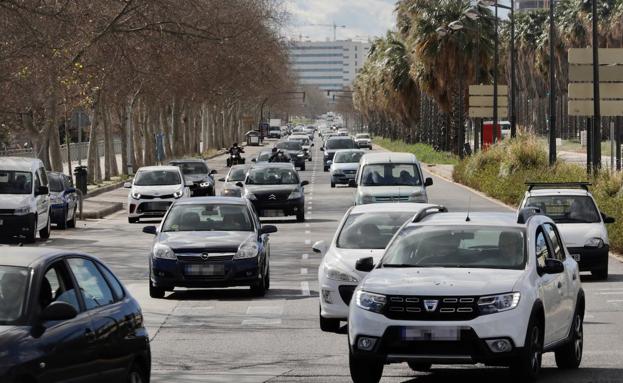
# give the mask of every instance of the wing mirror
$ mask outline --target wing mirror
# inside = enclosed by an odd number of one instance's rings
[[[610,224],[615,223],[616,219],[614,217],[610,217],[605,214],[606,213],[601,212],[600,213],[605,224]]]
[[[424,186],[427,187],[432,186],[433,184],[433,179],[431,177],[427,177],[425,180]]]
[[[244,184],[241,182],[236,182],[236,183],[235,185],[241,188],[244,188]]]
[[[40,186],[36,192],[35,194],[36,196],[41,195],[45,195],[49,194],[49,188],[46,186]]]
[[[309,185],[309,181],[305,180],[303,181],[302,181],[300,185],[304,187],[304,186]]]
[[[365,257],[367,258],[362,258],[357,260],[355,266],[356,271],[368,272],[372,271],[374,268],[374,261],[372,257]]]
[[[263,225],[260,230],[260,234],[267,234],[276,233],[278,230],[276,226],[272,225]]]
[[[212,170],[211,170],[209,174],[211,175],[218,174],[218,171],[214,169]]]
[[[325,150],[323,146],[322,148],[321,146],[320,151],[323,151],[324,153],[324,149]]]
[[[144,228],[143,226],[142,232],[146,234],[150,234],[155,235],[157,234],[157,230],[156,226],[145,226]]]
[[[327,250],[327,245],[325,241],[319,241],[315,243],[314,244],[312,247],[313,252],[321,254],[324,254]]]
[[[255,162],[257,162],[257,160],[258,159],[254,158],[250,161]]]
[[[545,262],[545,266],[539,268],[539,271],[543,274],[560,274],[560,273],[564,272],[564,265],[560,260],[552,259],[546,259]]]
[[[128,188],[128,189],[132,187],[132,183],[130,182],[125,182],[123,185],[124,188]]]
[[[218,181],[221,182],[225,182],[226,181],[224,177],[223,178],[219,178]]]
[[[70,304],[66,302],[62,301],[54,301],[44,309],[41,314],[41,319],[44,321],[60,321],[69,320],[75,318],[78,314],[77,310]]]
[[[358,186],[356,181],[354,180],[349,180],[348,186],[352,188],[356,188]]]

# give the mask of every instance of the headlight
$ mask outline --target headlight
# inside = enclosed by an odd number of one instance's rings
[[[363,194],[365,195],[361,195],[360,200],[362,204],[374,203],[375,201],[374,197],[371,195]]]
[[[137,192],[134,191],[131,193],[131,197],[134,199],[139,200],[141,198],[141,194]]]
[[[520,293],[516,292],[515,293],[511,293],[492,296],[481,297],[478,301],[478,306],[481,314],[488,314],[510,310],[516,308],[520,300]]]
[[[14,215],[25,215],[30,213],[30,207],[28,206],[22,206],[24,207],[20,207],[14,210]]]
[[[423,192],[420,191],[412,193],[409,197],[409,201],[418,202],[426,202],[425,196]]]
[[[297,153],[297,157],[304,157],[304,154],[302,153],[298,154]]]
[[[346,282],[358,283],[358,279],[338,269],[330,267],[331,266],[325,266],[325,269],[324,269],[326,277],[329,279],[337,281]]]
[[[237,195],[237,191],[233,189],[225,189],[222,191],[222,195],[226,196],[231,195]]]
[[[241,244],[238,249],[233,259],[247,259],[257,257],[259,248],[254,236],[251,236]]]
[[[250,200],[255,200],[257,199],[255,195],[251,192],[247,191],[245,194],[245,197]]]
[[[58,195],[50,195],[50,203],[53,204],[60,204],[64,202],[62,196]]]
[[[296,199],[303,198],[303,193],[301,191],[295,190],[289,195],[288,199]]]
[[[202,182],[201,184],[200,182],[200,187],[203,188],[207,188],[211,186],[211,183],[209,182]]]
[[[604,242],[602,239],[598,237],[595,237],[590,239],[585,243],[585,247],[597,248],[601,248],[604,246]]]
[[[355,298],[356,305],[362,309],[378,313],[382,312],[382,311],[385,306],[387,298],[383,295],[357,290]]]
[[[173,195],[175,199],[178,199],[182,197],[184,193],[184,190],[183,189],[181,190],[176,191]]]
[[[171,248],[165,245],[160,244],[156,244],[154,247],[153,251],[153,255],[155,258],[166,259],[176,260],[176,257],[174,253]]]

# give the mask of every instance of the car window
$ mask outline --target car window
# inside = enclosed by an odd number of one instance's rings
[[[195,231],[253,231],[253,225],[246,205],[219,204],[180,204],[172,207],[163,224],[162,232]]]
[[[393,212],[391,213],[374,213],[352,214],[348,217],[339,234],[336,245],[338,248],[357,249],[384,249],[395,233],[404,223],[416,214],[412,212]]]
[[[209,173],[209,169],[204,163],[198,162],[171,162],[171,165],[179,167],[184,175],[204,175]]]
[[[47,269],[42,281],[39,294],[39,303],[41,310],[52,302],[59,301],[67,303],[71,305],[79,312],[81,311],[76,290],[63,262],[58,262]]]
[[[529,196],[525,204],[526,207],[536,207],[540,209],[542,213],[548,216],[556,223],[594,223],[601,222],[601,218],[598,210],[593,201],[589,196],[573,195],[569,196],[559,195],[553,196]]]
[[[72,258],[67,261],[74,275],[79,286],[87,310],[103,306],[114,303],[114,299],[113,294],[105,279],[92,261],[81,258]]]
[[[121,284],[113,273],[109,271],[106,267],[100,265],[99,269],[105,277],[113,291],[117,300],[121,300],[125,295],[124,290]]]
[[[235,182],[240,181],[244,181],[246,174],[246,168],[235,168],[230,171],[230,172],[227,178],[227,181],[230,182],[234,181]]]
[[[535,249],[537,260],[537,265],[541,267],[545,267],[547,258],[550,258],[550,254],[545,235],[542,229],[539,229],[536,236],[536,251]]]
[[[42,185],[41,180],[39,173],[40,172],[35,172],[35,184],[34,182],[35,191],[37,191],[41,186]]]
[[[10,171],[2,170],[0,173],[0,194],[30,194],[32,191],[33,180],[32,177],[32,173],[28,172],[14,171]]]
[[[335,155],[333,162],[336,163],[358,163],[363,155],[364,153],[360,151],[344,151],[342,152],[338,151]]]
[[[339,149],[351,149],[355,148],[355,144],[353,140],[349,139],[331,139],[327,141],[326,145],[326,149],[334,150]]]
[[[26,298],[28,287],[29,273],[29,269],[21,267],[0,266],[0,325],[12,325],[18,323],[25,309]]]
[[[543,225],[549,237],[553,252],[554,258],[561,261],[564,261],[566,257],[560,237],[557,231],[552,224],[547,223]]]

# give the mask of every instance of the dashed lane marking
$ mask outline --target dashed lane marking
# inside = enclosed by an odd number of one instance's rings
[[[301,268],[301,275],[307,275],[308,273],[308,269],[306,268]]]
[[[309,284],[307,281],[303,281],[300,285],[301,285],[301,295],[304,296],[310,296],[310,289]]]
[[[307,260],[309,258],[309,254],[305,253],[307,254],[302,254],[302,258],[303,260]]]
[[[270,316],[278,316],[283,314],[284,306],[249,306],[246,313],[247,315]]]
[[[310,230],[306,230],[305,233],[306,234],[311,234],[311,231]]]
[[[247,319],[242,321],[242,325],[245,326],[268,326],[281,325],[282,323],[282,319],[278,318],[265,319],[261,318],[256,318],[252,319]]]
[[[310,245],[311,244],[311,240],[309,239],[307,239],[304,241],[305,245]]]

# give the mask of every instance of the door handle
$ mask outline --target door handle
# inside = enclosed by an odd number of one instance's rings
[[[85,331],[85,338],[90,342],[92,342],[96,339],[95,334],[90,328],[86,328]]]

